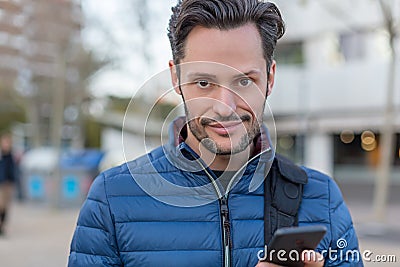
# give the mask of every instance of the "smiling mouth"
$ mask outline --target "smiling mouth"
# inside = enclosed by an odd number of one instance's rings
[[[228,136],[238,129],[242,124],[244,122],[240,121],[229,121],[225,122],[216,122],[210,123],[206,125],[205,126],[209,127],[212,131],[220,135],[224,136]]]

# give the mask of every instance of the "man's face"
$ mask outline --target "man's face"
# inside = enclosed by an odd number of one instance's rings
[[[190,146],[200,143],[211,152],[221,155],[226,155],[238,153],[246,149],[260,130],[266,95],[270,93],[273,83],[273,76],[275,69],[275,64],[271,66],[268,89],[267,65],[263,52],[261,38],[256,26],[251,23],[231,30],[210,29],[198,26],[193,29],[187,37],[185,49],[185,56],[181,61],[179,78],[171,63],[172,78],[176,89],[183,97],[189,128],[187,141]]]
[[[0,137],[0,148],[3,153],[7,153],[11,151],[12,141],[11,142],[11,137],[7,135]]]

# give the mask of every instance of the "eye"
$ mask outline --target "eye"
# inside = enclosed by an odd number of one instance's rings
[[[208,88],[212,85],[211,84],[209,81],[205,80],[200,80],[196,82],[196,83],[199,87],[203,89]]]
[[[244,78],[239,80],[239,85],[243,87],[247,87],[251,85],[253,82],[250,78]]]

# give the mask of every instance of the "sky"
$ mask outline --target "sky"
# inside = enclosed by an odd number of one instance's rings
[[[99,58],[118,58],[115,61],[97,74],[91,79],[90,88],[92,92],[95,96],[113,95],[117,96],[126,97],[132,96],[145,81],[155,74],[168,68],[168,61],[171,57],[170,47],[167,35],[167,26],[170,15],[170,8],[175,4],[176,0],[148,1],[149,5],[150,14],[148,19],[150,32],[150,41],[146,46],[151,55],[152,61],[151,65],[145,63],[141,49],[143,44],[142,34],[137,27],[137,21],[136,10],[129,6],[132,1],[122,0],[105,1],[91,0],[82,0],[82,7],[85,25],[82,35],[86,49],[94,51]]]

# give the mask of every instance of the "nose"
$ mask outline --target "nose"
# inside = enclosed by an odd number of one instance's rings
[[[234,92],[228,88],[225,88],[221,86],[216,90],[216,94],[215,101],[213,101],[213,111],[222,117],[228,117],[233,114],[236,110],[236,96]]]

